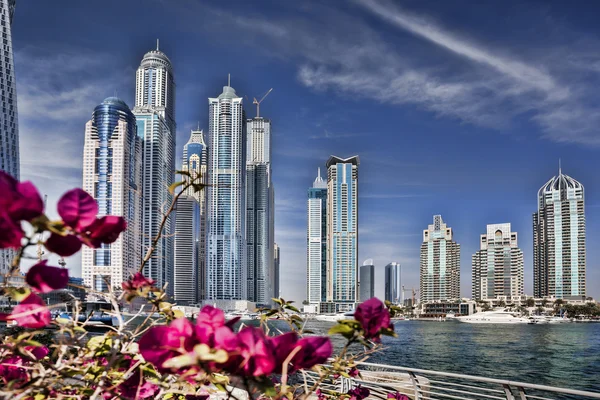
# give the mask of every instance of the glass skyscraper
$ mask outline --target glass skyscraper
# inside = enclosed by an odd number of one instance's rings
[[[101,248],[95,249],[84,246],[82,250],[82,273],[85,284],[100,292],[107,292],[109,288],[120,287],[121,282],[137,271],[142,260],[140,237],[142,212],[141,205],[142,163],[142,139],[137,135],[136,120],[129,108],[123,101],[115,97],[109,97],[96,107],[90,121],[86,123],[83,155],[83,189],[96,199],[99,209],[99,215],[112,215],[123,216],[127,221],[127,230],[112,244],[104,244]]]
[[[201,298],[199,290],[199,281],[201,278],[199,268],[201,222],[200,205],[194,196],[186,195],[182,195],[177,201],[175,213],[176,217],[175,242],[174,294],[174,300],[180,305],[186,305],[198,303]]]
[[[443,301],[460,298],[460,245],[453,240],[453,230],[443,222],[441,215],[435,215],[433,218],[433,224],[429,225],[427,229],[423,231],[423,242],[421,246],[420,263],[420,296],[421,302]]]
[[[359,157],[355,156],[344,159],[331,155],[326,165],[328,170],[327,191],[327,291],[327,302],[334,303],[338,312],[353,310],[358,300],[357,280],[358,270],[358,175]]]
[[[199,129],[191,132],[190,138],[183,148],[182,170],[190,173],[194,182],[204,184],[208,184],[208,148],[205,143],[203,131]],[[195,249],[198,253],[196,257],[196,271],[197,301],[204,300],[206,296],[206,193],[206,189],[196,191],[191,187],[186,190],[186,194],[195,198],[199,206],[199,217],[197,220],[199,232]],[[177,224],[183,223],[183,219],[177,216]],[[175,266],[177,270],[177,258]]]
[[[217,98],[209,98],[209,185],[207,192],[207,300],[246,300],[246,273],[245,206],[246,136],[244,120],[243,99],[237,95],[233,87],[225,86],[222,93]]]
[[[559,168],[559,174],[542,186],[538,192],[538,211],[533,214],[534,270],[534,297],[552,296],[561,299],[586,296],[586,233],[584,187],[581,183],[566,175]]]
[[[392,262],[385,266],[385,300],[391,302],[395,304],[399,304],[402,300],[401,273],[401,265],[396,262]]]
[[[167,188],[175,181],[175,134],[176,130],[175,117],[175,85],[171,63],[167,56],[159,50],[157,45],[157,49],[145,54],[136,73],[136,102],[133,112],[137,121],[138,134],[143,137],[143,220],[142,229],[144,254],[151,246],[152,240],[158,235],[165,205],[169,205],[173,199]],[[170,215],[167,219],[162,236],[144,270],[144,275],[155,280],[160,288],[168,282],[167,293],[171,298],[174,294],[174,233],[175,223],[174,216]]]
[[[327,254],[327,183],[321,176],[319,168],[317,177],[315,180],[312,187],[308,189],[307,212],[307,300],[310,304],[316,305],[326,301]]]
[[[500,296],[512,297],[524,295],[523,258],[523,253],[518,247],[517,232],[511,232],[511,223],[487,225],[487,233],[480,236],[480,249],[472,257],[472,297],[477,300],[494,299]]]
[[[360,291],[359,289],[360,297],[360,302],[363,302],[375,296],[374,289],[374,278],[375,274],[374,267],[372,259],[367,259],[360,268]]]
[[[274,190],[272,180],[271,157],[271,121],[262,117],[256,117],[246,121],[247,142],[246,167],[246,216],[247,296],[248,300],[264,305],[270,304],[274,294]]]
[[[0,170],[4,171],[18,179],[20,175],[19,152],[19,136],[17,107],[16,84],[14,68],[11,27],[15,6],[15,0],[0,0],[0,21],[2,32],[2,38],[4,53],[0,60],[0,88],[1,96],[0,100],[1,104],[0,113]],[[15,251],[8,249],[0,250],[0,275],[7,272],[15,255]]]

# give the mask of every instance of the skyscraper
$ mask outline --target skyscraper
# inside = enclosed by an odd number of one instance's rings
[[[360,302],[363,302],[375,296],[374,289],[374,267],[372,259],[367,259],[360,268]]]
[[[0,22],[2,27],[3,55],[0,65],[1,108],[0,111],[0,170],[4,171],[18,179],[20,174],[19,167],[19,137],[17,104],[16,85],[13,54],[11,26],[12,24],[15,5],[15,0],[0,0]]]
[[[246,167],[246,204],[247,278],[247,292],[248,300],[265,305],[271,302],[274,292],[273,284],[274,266],[274,192],[271,174],[271,121],[258,116],[246,121],[247,142]]]
[[[144,254],[151,246],[152,240],[159,234],[164,208],[172,202],[172,197],[167,188],[174,182],[175,162],[175,87],[171,63],[167,56],[161,50],[156,49],[145,54],[136,74],[136,104],[133,111],[137,121],[138,134],[144,138],[143,153],[143,222],[142,229]],[[144,275],[154,279],[160,288],[168,282],[167,294],[173,297],[174,281],[174,215],[169,215],[165,224],[162,238],[157,244],[152,257],[145,266]]]
[[[441,215],[435,215],[433,218],[433,224],[423,231],[423,242],[421,246],[420,265],[420,298],[421,302],[441,301],[460,298],[460,245],[453,241],[453,231],[443,221]]]
[[[246,263],[245,252],[246,248],[245,231],[245,198],[246,136],[244,120],[243,99],[237,96],[235,90],[229,86],[225,86],[222,93],[216,98],[209,98],[209,186],[207,192],[207,299],[216,300],[246,300]]]
[[[85,284],[97,291],[106,292],[110,288],[121,286],[121,282],[137,271],[142,259],[140,237],[142,218],[141,198],[142,174],[142,140],[137,134],[135,117],[123,101],[115,97],[109,97],[94,109],[91,120],[86,123],[83,155],[83,189],[96,199],[99,209],[99,215],[112,215],[123,216],[127,221],[127,229],[114,243],[102,245],[102,248],[94,249],[84,246],[82,250],[82,273]]]
[[[190,173],[193,181],[197,183],[208,184],[208,148],[205,143],[204,138],[203,131],[199,129],[191,132],[190,138],[183,148],[183,153],[182,170]],[[197,280],[197,301],[205,299],[206,295],[206,193],[206,189],[196,191],[191,187],[186,190],[186,194],[195,198],[199,206],[199,235],[197,238],[197,261],[196,270]]]
[[[182,195],[178,200],[176,206],[175,256],[174,271],[174,298],[178,305],[188,305],[202,300],[198,289],[200,286],[199,282],[200,277],[199,262],[200,250],[199,252],[200,240],[201,222],[200,205],[194,196]]]
[[[533,214],[534,268],[534,297],[553,296],[560,299],[567,299],[571,297],[580,297],[586,295],[586,234],[584,188],[582,184],[570,177],[563,174],[559,167],[559,174],[542,186],[538,192],[538,211]]]
[[[321,176],[319,168],[317,177],[313,183],[312,187],[308,189],[307,212],[307,300],[310,304],[317,305],[322,302],[326,301],[327,241],[327,184]]]
[[[0,86],[1,96],[0,100],[1,104],[0,115],[0,169],[19,179],[20,174],[19,155],[19,138],[17,104],[16,85],[13,55],[11,26],[13,19],[13,15],[15,7],[15,0],[0,0],[0,20],[2,27],[2,39],[4,51],[4,55],[0,64]],[[14,250],[6,249],[0,251],[0,274],[5,274],[8,270],[15,254]]]
[[[276,244],[274,244],[274,297],[279,299],[280,295],[280,247]]]
[[[344,159],[331,155],[326,165],[328,170],[327,195],[327,301],[335,304],[338,312],[353,310],[358,300],[357,280],[358,270],[358,175],[359,156],[355,156]]]
[[[524,291],[523,264],[523,253],[518,247],[517,232],[511,232],[511,223],[487,225],[487,233],[480,236],[480,249],[472,257],[472,295],[474,299],[493,299],[503,295],[509,297],[523,295]]]
[[[385,300],[397,304],[402,301],[402,297],[401,276],[401,265],[396,262],[392,262],[385,266]]]

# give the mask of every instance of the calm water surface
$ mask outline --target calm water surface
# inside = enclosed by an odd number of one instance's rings
[[[600,323],[576,323],[533,325],[478,325],[455,322],[402,321],[395,324],[397,338],[384,338],[385,351],[370,357],[369,362],[473,375],[600,392]],[[324,322],[311,321],[310,326],[316,333],[324,333],[332,325]]]

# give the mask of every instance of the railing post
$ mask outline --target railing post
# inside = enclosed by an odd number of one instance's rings
[[[506,397],[507,400],[515,400],[515,399],[511,391],[511,389],[509,385],[507,384],[503,384],[503,386]]]
[[[408,373],[410,377],[410,379],[415,391],[415,400],[421,400],[422,398],[420,385],[416,376],[413,372],[409,371]]]
[[[519,386],[518,388],[519,394],[521,400],[527,400],[526,392],[525,391],[523,387]]]

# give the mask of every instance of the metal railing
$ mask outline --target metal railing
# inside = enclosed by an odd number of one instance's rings
[[[386,399],[388,394],[397,392],[406,395],[412,400],[484,400],[489,399],[496,400],[537,400],[600,399],[600,393],[541,385],[468,375],[386,365],[363,362],[358,364],[361,374],[361,378],[339,378],[333,381],[326,381],[318,384],[322,391],[329,391],[345,393],[351,388],[360,385],[369,389],[371,393],[370,398]],[[304,376],[307,383],[316,382],[317,375],[312,372]]]

